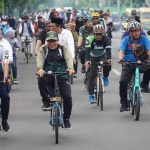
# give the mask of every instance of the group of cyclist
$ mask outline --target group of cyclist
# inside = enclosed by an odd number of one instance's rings
[[[37,57],[37,73],[39,76],[38,83],[39,89],[42,99],[43,104],[42,109],[45,110],[49,110],[51,106],[50,103],[50,97],[53,96],[54,81],[54,77],[51,75],[46,75],[43,73],[50,71],[58,72],[62,72],[67,71],[68,73],[62,75],[57,77],[61,95],[64,101],[64,126],[67,130],[71,128],[70,118],[72,107],[72,103],[71,88],[69,82],[69,75],[74,74],[74,77],[77,78],[77,57],[78,53],[82,66],[81,73],[85,73],[87,67],[90,67],[90,77],[88,90],[89,94],[89,103],[95,103],[94,92],[94,82],[96,74],[97,62],[102,61],[109,63],[103,66],[103,77],[104,85],[107,86],[110,84],[108,79],[112,64],[111,51],[111,42],[113,27],[112,21],[109,17],[109,12],[105,11],[102,15],[102,12],[96,11],[86,15],[81,13],[77,13],[74,10],[74,15],[72,15],[70,20],[68,24],[64,24],[64,19],[56,14],[56,12],[54,9],[52,14],[47,10],[47,16],[52,16],[43,22],[42,18],[44,17],[40,15],[37,16],[37,22],[33,25],[31,21],[29,21],[29,16],[24,16],[19,26],[19,33],[22,43],[26,37],[32,41],[33,36],[37,37],[36,38],[36,47],[35,54]],[[150,42],[146,36],[141,35],[141,25],[137,22],[135,17],[129,21],[128,26],[128,34],[122,41],[119,48],[119,62],[127,61],[136,62],[137,58],[135,54],[132,50],[135,45],[143,47],[146,53],[150,54]],[[128,107],[127,102],[127,85],[131,78],[134,72],[135,67],[123,66],[121,74],[120,83],[120,91],[121,105],[120,112],[126,111]],[[4,41],[0,40],[0,50],[1,62],[4,67],[0,74],[1,80],[5,83],[0,83],[0,88],[6,91],[5,81],[8,76],[8,64],[11,63],[9,57],[11,57],[8,51],[11,51],[9,47],[5,47]],[[2,100],[1,104],[2,116],[2,127],[4,131],[9,131],[10,128],[7,122],[9,109],[9,105],[8,104],[10,99],[8,93],[4,95],[0,91],[0,95]],[[150,70],[148,66],[145,71],[141,85],[146,92],[149,92],[148,83],[149,85],[149,78]],[[0,33],[1,36],[13,30],[9,25],[7,18],[2,18],[2,23],[3,27]],[[33,57],[33,48],[30,48],[30,56]],[[7,98],[7,105],[3,100]],[[17,40],[13,46],[17,46]],[[24,47],[22,44],[22,52],[24,51]],[[17,50],[18,46],[14,49]],[[31,42],[31,47],[33,47]]]

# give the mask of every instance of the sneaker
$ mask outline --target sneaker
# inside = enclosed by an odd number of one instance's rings
[[[89,94],[89,101],[88,102],[92,103],[90,104],[95,103],[94,97],[95,96],[91,94],[90,96]]]
[[[14,80],[13,84],[18,84],[18,81],[16,80]]]
[[[69,119],[64,119],[64,128],[68,130],[71,129],[71,124]]]
[[[24,48],[22,48],[22,52],[24,52]]]
[[[7,121],[2,121],[2,131],[7,132],[10,130],[9,123],[8,125]]]
[[[120,110],[120,112],[127,111],[128,111],[128,104],[126,103],[122,103]]]
[[[150,89],[149,89],[148,85],[144,85],[142,81],[141,84],[142,85],[140,85],[142,89],[141,92],[143,92],[150,93]]]
[[[50,109],[50,104],[44,103],[42,107],[42,110],[47,111],[51,110]]]
[[[31,59],[33,56],[31,53],[30,55]]]
[[[104,85],[107,86],[109,85],[109,82],[108,77],[103,77]]]
[[[85,73],[86,71],[86,67],[84,65],[81,70],[82,73]]]

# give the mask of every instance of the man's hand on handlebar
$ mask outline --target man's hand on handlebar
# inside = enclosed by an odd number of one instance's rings
[[[67,71],[69,75],[71,75],[75,73],[76,72],[72,69],[68,69],[65,71]]]
[[[45,71],[43,69],[39,69],[37,72],[37,74],[41,77],[44,75]]]
[[[113,61],[110,59],[109,58],[108,63],[110,63],[111,67],[113,65]]]
[[[91,61],[87,61],[85,64],[86,68],[87,67],[91,66]]]

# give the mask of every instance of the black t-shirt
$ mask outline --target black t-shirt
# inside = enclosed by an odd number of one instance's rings
[[[139,16],[135,16],[135,20],[139,23],[141,22],[140,19],[140,17]]]
[[[42,41],[42,45],[45,44],[46,36],[47,36],[47,32],[48,31],[44,30],[42,31],[38,34],[37,39],[38,40]]]
[[[91,49],[105,49],[108,47],[106,46],[111,46],[111,42],[109,37],[103,36],[102,39],[97,41],[95,38],[91,44]]]

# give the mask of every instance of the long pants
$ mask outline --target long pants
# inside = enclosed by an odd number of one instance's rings
[[[9,95],[7,91],[7,87],[4,83],[0,83],[0,94],[1,102],[1,106],[2,120],[7,120],[8,119],[9,111],[10,99]]]
[[[58,84],[60,91],[61,96],[63,97],[64,105],[64,119],[69,119],[71,114],[72,109],[72,105],[71,88],[69,83],[69,79],[63,79],[57,78]],[[48,103],[49,105],[50,101],[49,94],[48,86],[50,86],[54,88],[54,77],[51,75],[46,75],[48,76],[44,76],[40,78],[39,79],[38,83],[40,92],[42,99],[43,103]]]
[[[33,53],[33,48],[32,39],[29,35],[28,37],[27,35],[28,40],[30,40],[29,47],[29,51],[32,55]],[[25,43],[22,43],[25,41],[26,37],[26,36],[21,36],[21,40],[22,48],[25,48]]]
[[[80,55],[80,60],[82,65],[85,64],[85,59],[86,51],[82,51],[78,54]]]
[[[13,62],[11,66],[12,68],[13,78],[16,79],[17,79],[17,58],[16,53],[13,53]]]
[[[107,58],[106,60],[105,56],[101,56],[103,57],[93,58],[91,60],[90,74],[89,85],[89,90],[88,88],[89,94],[94,94],[95,78],[97,75],[97,71],[98,67],[97,62],[102,61],[107,62]],[[111,71],[111,66],[109,65],[103,65],[103,75],[104,77],[108,77],[109,75],[110,69]]]
[[[124,65],[122,68],[122,70],[120,80],[120,90],[119,88],[120,93],[121,103],[126,103],[127,101],[127,86],[135,72],[135,68],[137,68],[133,65]],[[145,67],[141,67],[145,70],[144,73],[145,75],[143,77],[143,82],[144,82],[143,84],[148,81],[149,83],[150,77],[149,75],[150,71],[149,66]]]

